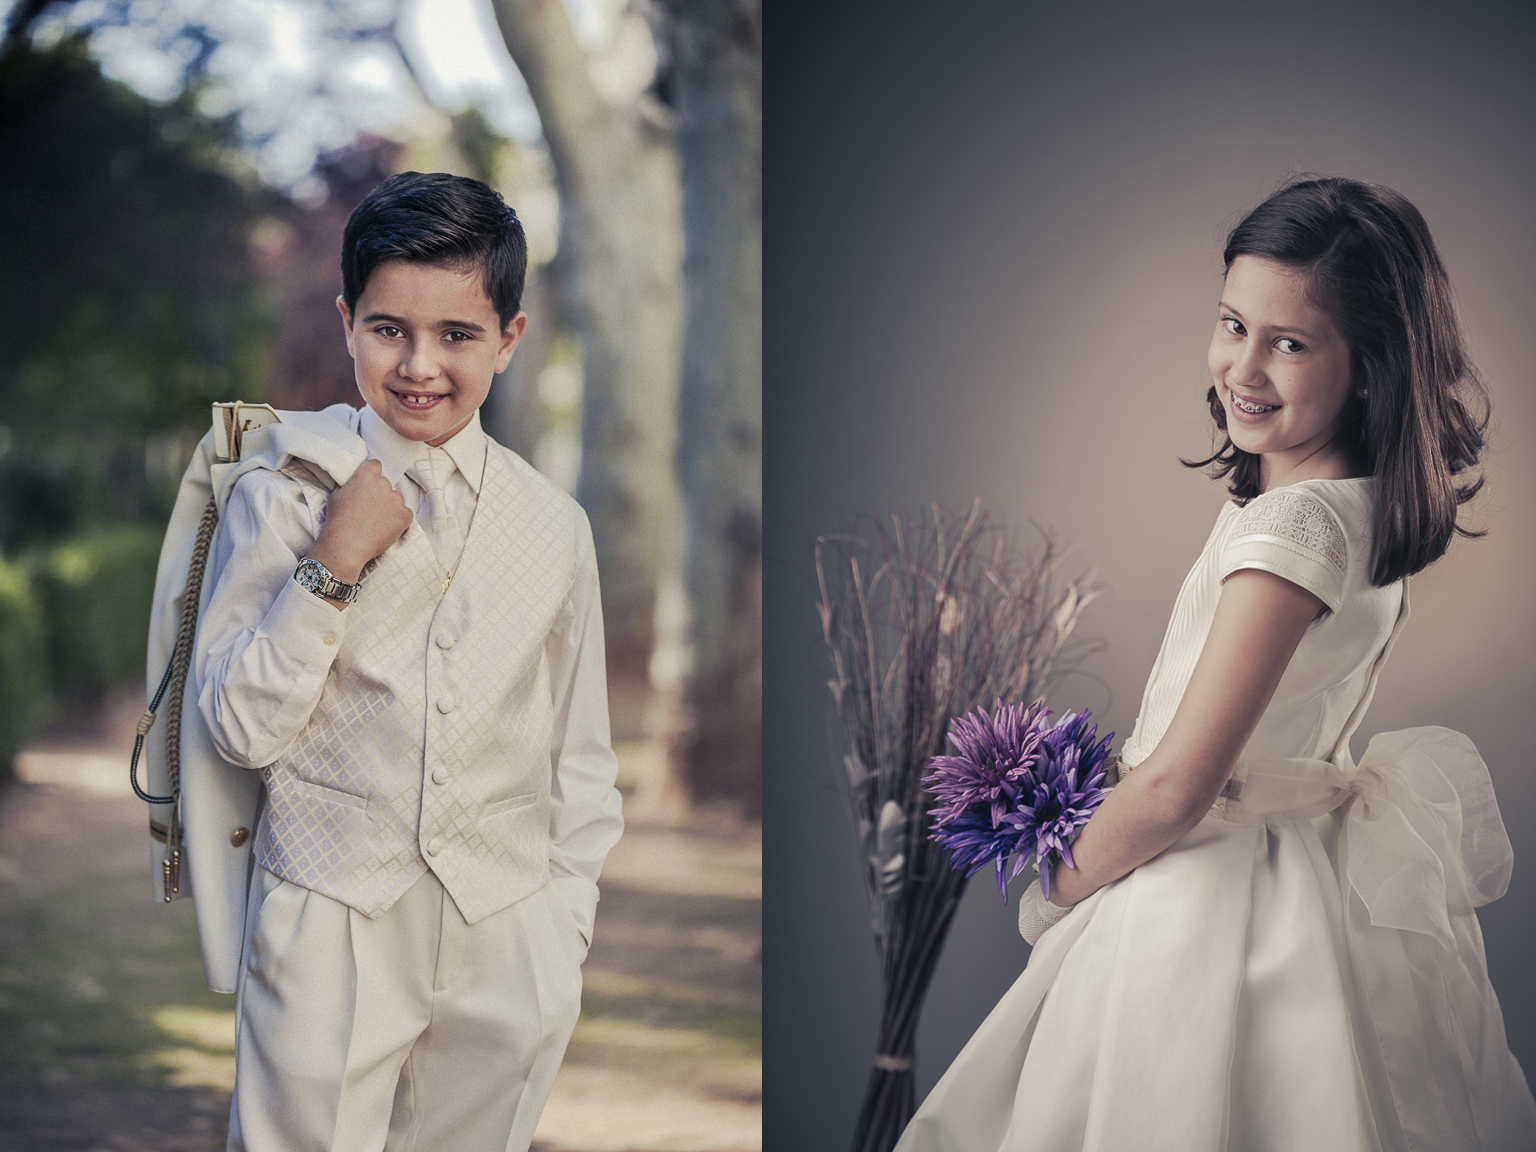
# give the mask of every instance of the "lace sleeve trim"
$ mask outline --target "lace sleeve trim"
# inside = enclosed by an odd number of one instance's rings
[[[1252,538],[1272,539],[1305,551],[1325,561],[1341,578],[1346,571],[1348,551],[1346,538],[1336,519],[1323,503],[1310,494],[1290,489],[1281,489],[1257,499],[1238,515],[1228,546]]]

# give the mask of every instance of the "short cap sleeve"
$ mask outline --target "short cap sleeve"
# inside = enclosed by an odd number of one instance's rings
[[[1234,572],[1249,567],[1277,574],[1316,595],[1330,611],[1336,611],[1341,603],[1348,556],[1347,537],[1333,513],[1322,500],[1308,492],[1286,487],[1262,495],[1237,514],[1221,552],[1219,578],[1223,580]]]

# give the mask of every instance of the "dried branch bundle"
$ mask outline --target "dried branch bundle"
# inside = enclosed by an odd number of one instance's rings
[[[835,672],[829,683],[844,737],[843,761],[883,979],[882,1018],[874,1068],[855,1130],[854,1152],[889,1152],[914,1110],[913,1045],[921,1007],[966,882],[962,872],[951,870],[947,854],[927,837],[929,798],[920,787],[929,759],[943,752],[950,719],[982,705],[1039,699],[1099,643],[1072,638],[1081,611],[1099,594],[1090,577],[1074,582],[1060,580],[1061,554],[1048,532],[1033,552],[1020,549],[1015,534],[976,503],[967,513],[935,506],[916,520],[858,518],[845,533],[820,537],[815,545],[821,621]]]

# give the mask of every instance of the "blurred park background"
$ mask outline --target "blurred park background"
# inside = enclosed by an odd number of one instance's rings
[[[742,1149],[759,1147],[761,670],[761,4],[751,0],[0,0],[0,816],[0,1148],[221,1148],[233,1003],[204,992],[187,908],[149,905],[144,812],[126,789],[126,758],[143,698],[144,644],[156,558],[179,478],[219,399],[299,409],[359,401],[335,309],[341,231],[353,206],[387,174],[410,169],[474,175],[500,189],[525,223],[530,245],[529,334],[485,405],[486,429],[575,494],[591,517],[601,567],[611,702],[630,832],[609,863],[583,1021],[538,1141],[547,1150]]]

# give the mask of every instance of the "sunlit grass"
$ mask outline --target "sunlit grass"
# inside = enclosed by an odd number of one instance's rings
[[[36,894],[10,897],[0,909],[0,1079],[15,1082],[58,1083],[85,1080],[137,1085],[224,1084],[231,1079],[222,1072],[193,1072],[194,1064],[232,1059],[232,999],[209,992],[205,986],[189,901],[158,908],[150,905],[143,876],[95,876]]]
[[[694,1034],[743,1054],[758,1054],[761,1050],[762,1020],[757,990],[724,989],[658,977],[588,967],[584,972],[582,1021],[576,1036],[621,1035],[626,1028],[654,1031],[657,1035]]]
[[[154,1062],[171,1070],[170,1083],[178,1087],[208,1086],[233,1091],[235,1076],[236,1013],[232,1010],[221,1011],[175,1006],[161,1009],[154,1014],[154,1023],[164,1032],[180,1041],[180,1045],[155,1051],[151,1057]]]

